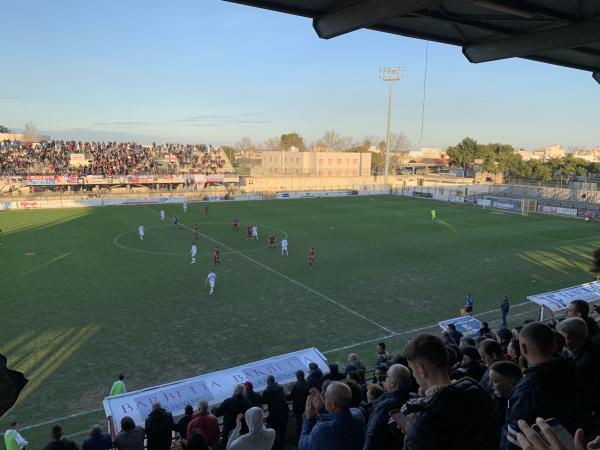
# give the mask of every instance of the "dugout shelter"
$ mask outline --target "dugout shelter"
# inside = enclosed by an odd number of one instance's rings
[[[528,296],[527,299],[540,306],[540,321],[544,320],[547,312],[552,317],[563,314],[573,300],[583,300],[590,303],[600,300],[600,281],[593,281],[593,282],[581,284],[576,286],[566,288],[559,290]]]

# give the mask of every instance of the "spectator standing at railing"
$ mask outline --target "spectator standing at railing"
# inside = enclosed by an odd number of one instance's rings
[[[183,440],[187,440],[187,428],[189,424],[193,417],[193,408],[191,404],[186,404],[184,411],[184,416],[179,420],[175,426],[175,431],[178,432]]]
[[[307,378],[307,382],[310,387],[314,387],[320,391],[322,388],[324,377],[323,373],[316,363],[312,362],[308,364],[309,373]]]
[[[145,424],[145,428],[147,439],[147,450],[169,450],[172,443],[172,433],[175,426],[172,414],[164,409],[159,401],[152,404],[152,410],[146,419]]]
[[[389,365],[391,358],[390,354],[388,353],[386,349],[386,344],[383,342],[381,342],[377,344],[376,350],[376,354],[377,358],[376,363],[377,365],[382,364],[384,364]]]
[[[309,387],[308,383],[305,379],[304,371],[298,370],[296,373],[296,381],[293,385],[287,399],[288,400],[292,401],[292,409],[295,417],[296,433],[296,444],[299,440],[302,426],[304,408],[306,403],[306,400],[309,394]]]
[[[345,372],[347,377],[350,372],[354,372],[354,371],[358,373],[360,377],[360,384],[364,384],[365,380],[365,368],[361,361],[356,353],[351,353],[348,355],[347,362],[348,364]]]
[[[240,413],[243,414],[253,405],[243,396],[243,385],[239,384],[234,387],[233,396],[225,400],[213,411],[215,416],[219,417],[223,415],[223,423],[221,448],[226,449],[229,433],[236,427],[236,418]],[[242,427],[242,433],[247,432],[247,428],[243,422]]]
[[[262,393],[262,404],[266,404],[268,408],[268,415],[266,419],[266,424],[276,432],[275,443],[272,450],[281,450],[284,444],[289,416],[289,407],[287,403],[284,391],[281,385],[277,383],[272,375],[268,375],[266,379],[267,386]]]
[[[217,418],[209,413],[209,406],[207,400],[200,400],[198,407],[198,411],[191,421],[188,423],[187,432],[188,440],[194,431],[200,431],[204,437],[205,443],[212,449],[217,449],[219,441],[220,433],[219,424]]]
[[[79,450],[79,448],[75,442],[64,437],[63,436],[63,431],[61,425],[53,425],[51,432],[51,439],[50,443],[46,446],[44,450]]]
[[[262,402],[261,395],[254,391],[253,385],[249,380],[243,383],[244,389],[244,396],[253,406],[262,408]]]
[[[103,432],[101,425],[94,425],[90,431],[90,437],[83,442],[82,446],[82,450],[109,450],[113,448],[113,443],[109,434]]]
[[[126,416],[121,419],[121,430],[114,440],[114,447],[118,450],[144,450],[145,448],[144,444],[145,432],[141,426],[137,426],[131,417]]]

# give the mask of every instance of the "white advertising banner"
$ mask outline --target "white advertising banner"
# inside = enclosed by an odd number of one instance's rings
[[[79,166],[77,165],[88,163],[85,159],[85,155],[82,153],[71,153],[70,156],[70,164],[74,166]]]
[[[196,407],[199,400],[207,400],[210,405],[217,405],[232,395],[234,386],[248,381],[252,382],[257,392],[263,391],[266,385],[265,378],[269,375],[273,375],[278,383],[284,385],[296,381],[295,372],[301,370],[308,374],[308,363],[315,362],[324,373],[329,372],[326,358],[314,347],[262,360],[248,364],[171,383],[128,393],[118,396],[104,398],[103,405],[107,418],[112,418],[116,431],[120,431],[120,421],[125,415],[133,418],[137,425],[144,426],[145,419],[151,410],[153,402],[159,401],[165,409],[175,416],[183,415],[186,404]]]
[[[547,308],[553,312],[558,312],[566,309],[573,300],[583,300],[589,303],[600,300],[600,281],[596,281],[589,283],[585,283],[580,285],[546,293],[528,296],[527,299],[539,305]]]
[[[5,202],[0,202],[0,210],[12,210],[17,209],[17,202],[9,201]]]

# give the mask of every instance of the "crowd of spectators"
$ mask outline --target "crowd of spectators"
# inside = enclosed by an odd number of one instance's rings
[[[226,172],[228,168],[220,150],[210,146],[185,144],[143,145],[132,142],[106,142],[42,141],[38,143],[0,140],[0,176],[50,175],[104,175],[108,176],[129,175],[192,173],[213,174]],[[84,154],[83,163],[74,165],[71,162],[71,154]]]
[[[121,420],[121,431],[113,442],[96,425],[83,445],[83,450],[142,450],[147,438],[147,450],[168,450],[173,447],[173,432],[178,432],[185,450],[224,449],[283,450],[291,409],[295,442],[299,450],[459,450],[541,450],[600,449],[600,332],[586,301],[576,300],[570,304],[564,320],[551,324],[529,321],[511,330],[502,327],[494,331],[485,321],[477,334],[464,337],[452,323],[441,335],[421,334],[408,341],[403,351],[392,357],[383,342],[378,344],[369,364],[375,367],[371,376],[356,353],[349,354],[343,371],[337,363],[331,363],[327,374],[315,363],[296,373],[296,383],[280,386],[272,375],[265,378],[266,388],[258,394],[250,381],[235,386],[232,396],[210,411],[206,400],[200,401],[195,412],[190,404],[178,422],[158,403],[154,404],[143,429],[127,416]],[[59,425],[52,428],[52,439],[46,450],[77,450],[76,444],[64,438]],[[546,420],[556,419],[573,437],[562,443]],[[222,431],[219,426],[218,417],[222,417]]]

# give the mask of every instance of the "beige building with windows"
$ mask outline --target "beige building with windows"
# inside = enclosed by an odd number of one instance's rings
[[[312,175],[329,177],[350,176],[369,176],[371,173],[371,153],[331,152],[298,152],[262,151],[262,167],[261,172],[263,176],[302,175]]]

